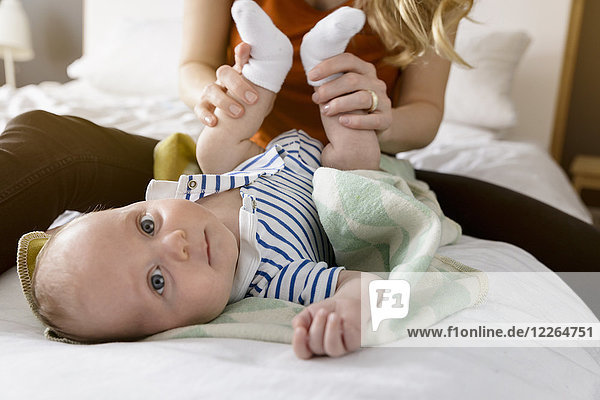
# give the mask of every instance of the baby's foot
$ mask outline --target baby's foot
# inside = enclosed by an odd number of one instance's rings
[[[300,49],[301,58],[306,74],[318,64],[324,60],[344,52],[348,43],[353,36],[361,30],[365,22],[365,15],[363,11],[355,8],[347,7],[342,7],[321,20],[304,36]],[[309,84],[313,86],[319,86],[326,82],[334,79],[341,74],[337,74],[328,77],[317,82],[312,81],[307,78]]]
[[[293,48],[289,40],[273,23],[267,14],[253,0],[236,0],[233,4],[231,12],[241,39],[251,45],[250,58],[243,68],[242,73],[244,77],[253,83],[275,93],[279,91],[292,65]]]

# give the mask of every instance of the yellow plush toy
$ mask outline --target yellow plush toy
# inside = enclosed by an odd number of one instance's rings
[[[154,150],[154,178],[160,180],[170,180],[177,181],[182,174],[199,174],[201,172],[196,160],[195,142],[189,135],[182,133],[174,133],[157,144]]]

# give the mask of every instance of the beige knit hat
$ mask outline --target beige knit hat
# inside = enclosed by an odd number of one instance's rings
[[[57,332],[46,325],[38,310],[37,304],[34,300],[33,295],[32,283],[38,255],[51,236],[43,231],[33,231],[22,236],[18,242],[17,263],[17,271],[23,293],[33,313],[46,328],[44,334],[45,337],[51,340],[65,343],[76,344],[82,344],[82,343],[63,337]]]

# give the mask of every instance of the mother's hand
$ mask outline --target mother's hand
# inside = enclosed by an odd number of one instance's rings
[[[195,113],[207,126],[217,126],[218,120],[214,112],[216,108],[223,109],[231,118],[238,118],[242,116],[244,112],[244,106],[242,102],[248,105],[254,104],[258,99],[258,94],[244,78],[241,74],[241,69],[244,64],[247,63],[250,56],[250,45],[242,42],[235,49],[235,66],[223,65],[216,70],[217,81],[204,87],[201,96],[201,100],[194,108]]]
[[[387,88],[385,83],[377,77],[376,70],[373,64],[364,61],[350,53],[344,53],[325,60],[309,71],[308,78],[314,81],[320,80],[337,73],[342,73],[343,75],[315,89],[312,100],[319,105],[322,113],[328,116],[339,115],[339,122],[349,128],[363,130],[374,130],[379,133],[388,129],[392,123],[392,112],[391,101],[387,95]],[[378,100],[376,109],[370,112],[357,114],[353,113],[359,110],[368,111],[373,105],[374,97],[370,91],[374,92]]]

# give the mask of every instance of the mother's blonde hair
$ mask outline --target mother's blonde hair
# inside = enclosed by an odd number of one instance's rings
[[[450,37],[454,35],[459,21],[468,15],[473,5],[473,0],[355,0],[355,7],[360,8],[365,12],[369,25],[378,36],[390,53],[386,60],[394,66],[405,67],[428,50],[433,49],[441,56],[449,60],[464,65],[468,65],[455,51]]]

